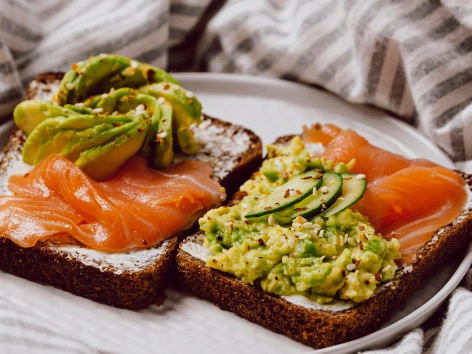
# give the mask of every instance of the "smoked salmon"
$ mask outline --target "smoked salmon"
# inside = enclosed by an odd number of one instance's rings
[[[69,235],[90,248],[106,251],[120,252],[135,248],[153,246],[175,234],[191,226],[197,217],[210,208],[219,206],[225,195],[220,185],[210,178],[211,168],[208,163],[197,161],[185,161],[161,170],[149,169],[146,159],[140,156],[136,156],[127,161],[111,179],[103,182],[96,182],[91,179],[76,165],[58,154],[52,154],[33,168],[31,172],[25,176],[13,175],[9,181],[9,188],[13,196],[0,197],[0,233],[22,247],[32,247],[40,240],[52,236]]]
[[[455,172],[423,159],[409,159],[373,146],[365,139],[352,130],[337,130],[331,127],[327,128],[317,125],[310,128],[304,127],[303,139],[308,142],[320,142],[327,146],[322,156],[337,163],[342,162],[347,163],[354,159],[356,163],[350,172],[365,175],[368,182],[367,190],[361,200],[354,205],[353,209],[366,216],[377,231],[387,238],[395,237],[399,240],[403,257],[402,263],[412,263],[417,251],[440,229],[453,221],[461,212],[467,200],[467,192],[462,178]]]

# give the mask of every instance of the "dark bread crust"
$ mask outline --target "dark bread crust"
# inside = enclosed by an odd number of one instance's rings
[[[86,265],[77,259],[71,258],[65,253],[54,252],[44,243],[31,248],[22,248],[6,238],[0,238],[0,270],[46,285],[51,285],[74,294],[105,304],[121,308],[136,310],[146,308],[152,304],[161,305],[165,299],[164,288],[174,261],[175,253],[178,243],[178,237],[173,237],[162,254],[153,264],[138,272],[126,272],[119,274],[109,271],[103,271],[96,267]]]
[[[264,293],[259,287],[246,284],[231,275],[207,267],[205,263],[195,258],[179,248],[177,258],[178,277],[183,285],[199,297],[213,302],[221,309],[233,312],[246,319],[315,348],[323,348],[350,341],[373,332],[396,311],[421,284],[439,270],[454,257],[463,254],[472,238],[472,212],[459,224],[447,226],[437,240],[428,243],[417,252],[417,257],[410,266],[411,272],[400,268],[390,286],[385,286],[371,298],[351,308],[339,312],[314,310],[295,305],[275,295]],[[472,189],[472,176],[460,173],[467,185]],[[289,141],[292,137],[281,137],[275,143],[283,144]],[[236,193],[234,203],[243,198],[245,193]],[[186,241],[195,241],[202,236],[201,232]]]
[[[175,236],[168,240],[163,246],[159,245],[155,248],[163,247],[161,255],[152,260],[151,264],[138,271],[126,271],[119,273],[106,269],[101,269],[97,266],[89,265],[74,257],[70,257],[67,253],[54,251],[46,242],[38,243],[35,247],[27,248],[22,248],[8,239],[0,237],[0,270],[40,283],[50,285],[72,293],[98,302],[117,307],[136,310],[145,308],[153,304],[160,305],[165,299],[164,289],[167,279],[175,267],[175,255],[179,243],[185,236],[194,232],[195,227],[186,232]],[[227,189],[229,198],[239,187],[262,162],[262,145],[260,140],[251,130],[239,127],[250,136],[250,148],[240,156],[234,169],[220,183]],[[7,145],[4,149],[5,154],[0,163],[0,176],[5,174],[12,155],[20,153],[25,138],[15,128]],[[64,73],[54,72],[39,74],[35,81],[46,85],[62,79]],[[36,85],[30,84],[27,89],[25,99],[30,99],[36,97],[40,88]],[[211,120],[213,125],[218,125],[227,128],[236,126],[214,118],[204,117]]]

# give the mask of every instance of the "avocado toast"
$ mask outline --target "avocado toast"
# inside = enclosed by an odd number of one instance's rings
[[[200,219],[201,230],[180,245],[177,257],[179,277],[190,291],[222,308],[279,333],[316,348],[324,348],[352,340],[375,331],[426,279],[439,270],[450,259],[464,250],[470,241],[472,222],[470,197],[471,177],[463,174],[456,175],[455,182],[462,186],[458,203],[461,210],[451,221],[437,228],[429,239],[417,248],[411,261],[405,240],[398,235],[405,251],[399,256],[395,235],[379,243],[369,229],[370,225],[362,214],[354,215],[349,209],[339,210],[340,202],[358,210],[362,204],[354,197],[363,194],[370,198],[371,190],[359,193],[355,190],[350,196],[343,192],[334,203],[326,198],[328,204],[302,220],[299,213],[308,213],[317,208],[316,195],[305,205],[299,201],[274,213],[270,213],[290,198],[290,188],[286,196],[272,205],[266,204],[275,191],[274,187],[265,192],[265,202],[258,203],[248,197],[258,198],[256,191],[262,192],[270,183],[288,175],[291,170],[286,163],[282,165],[275,161],[291,154],[279,147],[293,145],[293,135],[278,139],[269,150],[269,154],[260,171],[248,181],[230,203],[234,209],[217,209],[207,214],[214,222],[205,218]],[[319,169],[321,173],[334,172],[343,175],[345,171],[343,166],[330,165],[305,167],[317,163],[315,158],[299,150],[294,164],[306,165],[301,170]],[[347,166],[354,177],[347,181],[378,178],[369,173],[365,176],[357,167]],[[381,228],[382,224],[365,211],[377,228]],[[272,230],[278,229],[276,233],[285,235],[285,241],[280,242]],[[371,247],[385,243],[384,251]],[[409,164],[428,165],[426,161],[417,161]],[[303,187],[293,193],[303,197]],[[327,196],[331,188],[326,188],[320,193]],[[374,170],[381,171],[381,165],[377,163]],[[333,244],[338,251],[329,253]],[[302,173],[297,176],[304,178],[311,177]],[[227,229],[223,222],[233,225]],[[322,186],[314,186],[316,192]],[[292,181],[297,177],[285,179]],[[380,207],[377,214],[382,215]]]
[[[48,284],[87,298],[113,306],[131,309],[144,308],[154,303],[161,304],[165,296],[163,291],[173,260],[179,239],[183,238],[185,233],[179,233],[153,247],[110,253],[91,249],[71,239],[66,242],[62,239],[50,239],[38,242],[34,247],[21,247],[6,238],[0,238],[0,269],[37,282]],[[166,164],[192,159],[208,161],[212,167],[212,178],[226,187],[228,195],[235,191],[245,176],[249,176],[261,161],[261,146],[259,138],[249,130],[203,115],[203,124],[190,127],[191,122],[175,135],[177,141],[181,142],[181,152],[176,151],[172,158],[164,151],[156,161],[167,160]],[[12,134],[1,163],[2,187],[2,194],[6,194],[8,180],[11,175],[29,172],[21,158],[27,135],[19,129],[15,129]],[[38,76],[28,87],[25,99],[35,99],[50,100],[57,88],[61,89],[61,82],[68,89],[61,73],[46,73]],[[151,159],[161,154],[159,149],[163,144],[159,144],[159,148],[151,146],[152,151],[148,153]],[[150,74],[150,68],[144,67],[146,73],[153,77],[159,72],[154,69],[154,75]],[[103,108],[94,106],[100,102],[90,102],[89,109]],[[74,107],[80,114],[85,108],[79,104]],[[82,154],[84,162],[94,161],[86,157],[92,153]],[[184,93],[186,101],[190,100],[191,93]],[[161,126],[156,126],[156,134],[162,133]],[[100,164],[109,163],[105,158]],[[171,90],[178,92],[179,88],[175,87]],[[186,122],[181,121],[180,127],[184,126]],[[168,136],[160,134],[163,140]],[[189,138],[189,129],[193,130]],[[126,66],[135,69],[134,65]],[[77,92],[78,96],[85,93]],[[31,149],[37,152],[41,149]]]

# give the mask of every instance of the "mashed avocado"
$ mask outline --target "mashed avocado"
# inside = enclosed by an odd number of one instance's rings
[[[292,221],[286,211],[249,219],[244,217],[258,202],[266,197],[278,186],[309,169],[346,173],[353,163],[336,165],[321,158],[311,158],[300,138],[296,136],[287,147],[268,146],[269,156],[254,179],[246,182],[240,189],[248,194],[238,205],[211,210],[200,220],[200,227],[206,234],[205,244],[210,250],[212,255],[207,259],[208,266],[234,275],[247,283],[260,285],[264,291],[280,295],[303,295],[321,304],[331,302],[336,298],[358,302],[365,300],[373,294],[378,283],[393,279],[397,266],[395,261],[401,258],[399,242],[395,239],[388,241],[382,238],[362,215],[348,209],[326,218],[319,216],[307,220],[299,216]]]

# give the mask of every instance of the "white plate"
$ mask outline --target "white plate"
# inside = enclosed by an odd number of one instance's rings
[[[242,319],[231,313],[222,311],[210,303],[182,294],[171,288],[167,290],[168,298],[164,305],[137,312],[117,309],[89,301],[54,288],[40,285],[0,272],[0,297],[4,297],[17,304],[18,308],[32,312],[58,330],[101,351],[117,353],[180,352],[193,353],[249,352],[268,353],[310,353],[310,348]],[[452,162],[436,147],[419,133],[407,125],[388,117],[383,113],[366,107],[349,104],[328,93],[292,83],[272,79],[216,74],[180,74],[176,76],[185,87],[195,92],[203,104],[205,113],[251,128],[267,143],[273,141],[277,136],[300,132],[302,125],[317,122],[332,122],[342,127],[352,127],[375,144],[392,151],[411,157],[424,157],[448,167],[453,167]],[[446,265],[441,272],[414,294],[402,310],[397,312],[391,320],[375,333],[351,342],[317,351],[317,353],[346,353],[392,342],[400,335],[424,322],[436,309],[461,280],[472,261],[472,250],[470,247],[465,257],[454,264]],[[6,143],[11,125],[0,128],[0,143]]]

